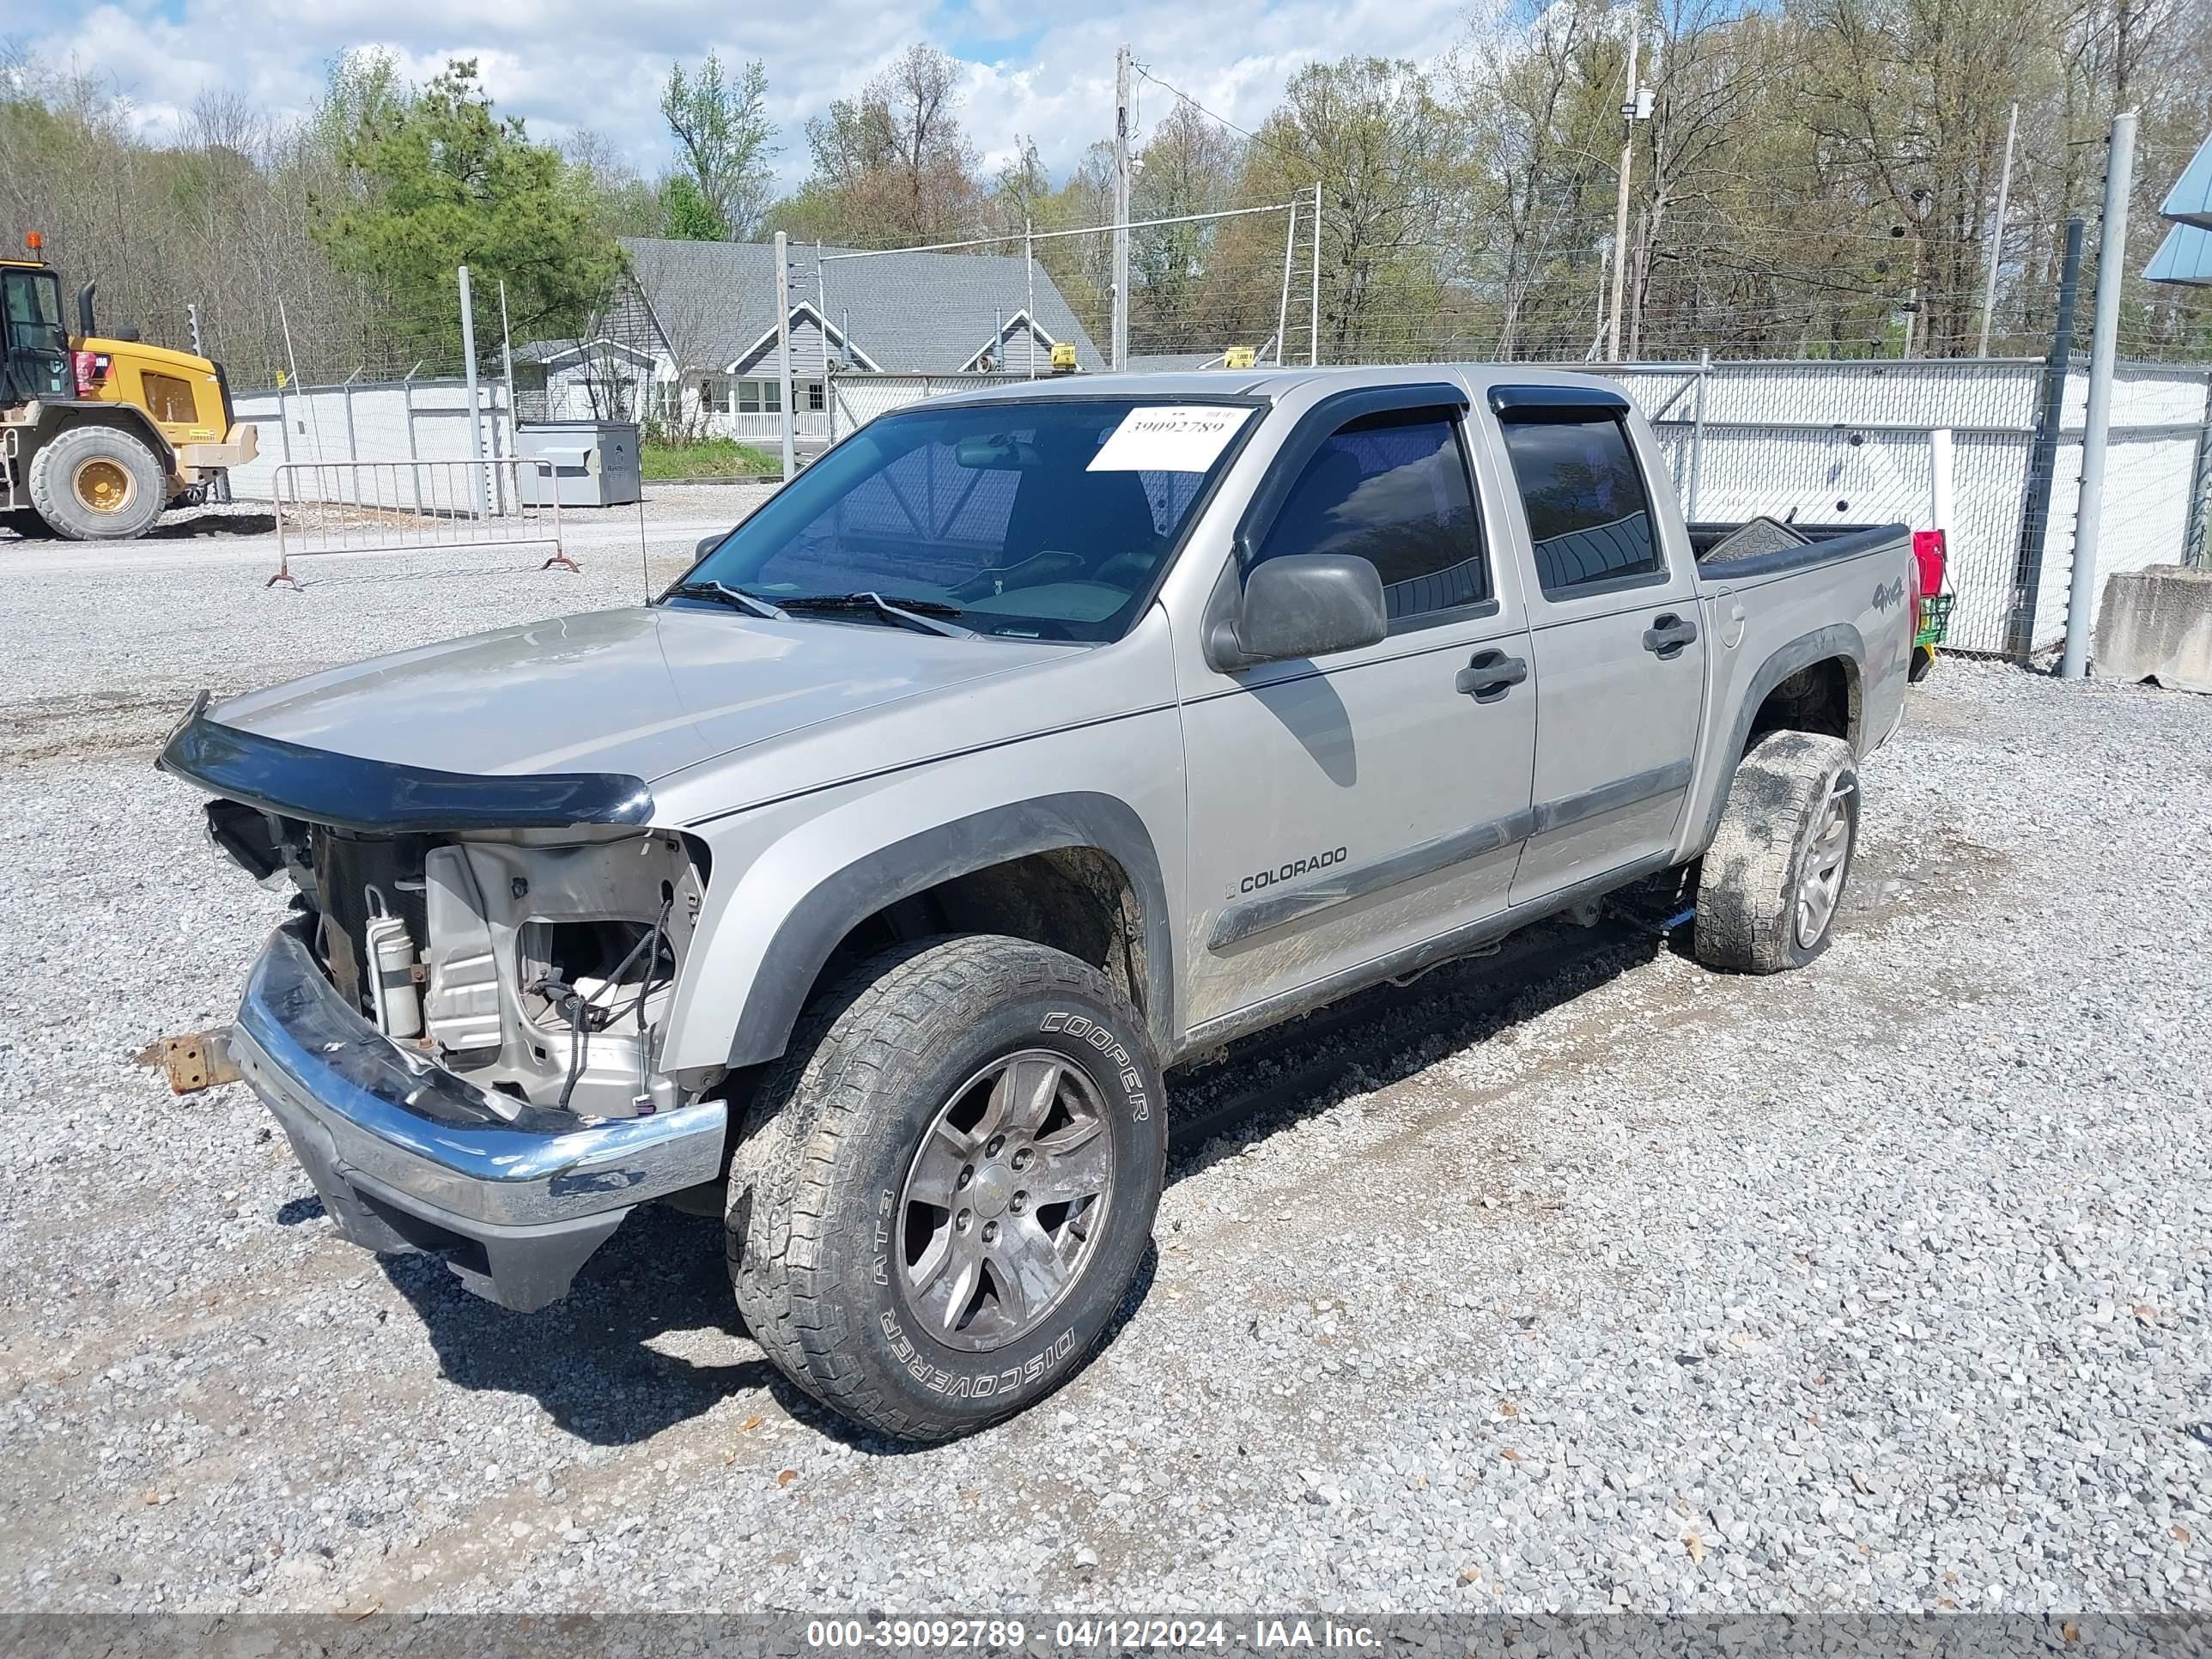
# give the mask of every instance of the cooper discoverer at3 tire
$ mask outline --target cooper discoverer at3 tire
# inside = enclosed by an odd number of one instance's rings
[[[727,1252],[738,1304],[765,1354],[811,1394],[860,1424],[903,1439],[936,1442],[971,1431],[1034,1403],[1075,1371],[1101,1339],[1148,1249],[1164,1174],[1166,1139],[1163,1085],[1141,1018],[1103,974],[1064,952],[1009,937],[970,937],[899,946],[866,962],[810,1012],[743,1124],[730,1184]]]

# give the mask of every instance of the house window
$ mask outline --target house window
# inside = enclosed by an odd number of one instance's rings
[[[825,389],[823,381],[814,380],[798,384],[794,388],[794,398],[799,406],[811,412],[822,412],[826,409]]]
[[[680,417],[681,388],[680,382],[671,380],[654,381],[651,387],[653,411],[657,418],[670,420]]]
[[[780,380],[772,379],[747,379],[737,380],[737,413],[781,413],[782,409]]]

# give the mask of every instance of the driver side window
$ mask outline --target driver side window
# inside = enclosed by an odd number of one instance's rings
[[[1445,408],[1382,411],[1349,422],[1327,439],[1305,465],[1269,527],[1253,562],[1294,554],[1350,553],[1375,564],[1383,585],[1387,616],[1395,625],[1479,605],[1492,598],[1492,590],[1455,413]]]

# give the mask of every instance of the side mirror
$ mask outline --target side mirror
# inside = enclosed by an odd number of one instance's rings
[[[1374,564],[1364,558],[1342,553],[1285,556],[1261,562],[1248,572],[1237,608],[1217,624],[1207,642],[1209,665],[1224,672],[1272,661],[1314,658],[1375,644],[1386,637],[1388,624],[1382,586]]]
[[[724,542],[731,532],[726,531],[701,538],[696,544],[695,550],[695,560],[702,559]]]

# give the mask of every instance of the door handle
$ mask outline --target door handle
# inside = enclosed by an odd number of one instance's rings
[[[1665,613],[1657,617],[1643,635],[1643,647],[1665,660],[1670,660],[1680,654],[1685,647],[1698,638],[1698,629],[1695,622],[1671,613]]]
[[[1455,676],[1455,689],[1458,693],[1474,697],[1479,702],[1494,702],[1504,696],[1512,686],[1524,682],[1528,672],[1526,661],[1492,648],[1477,653]]]

